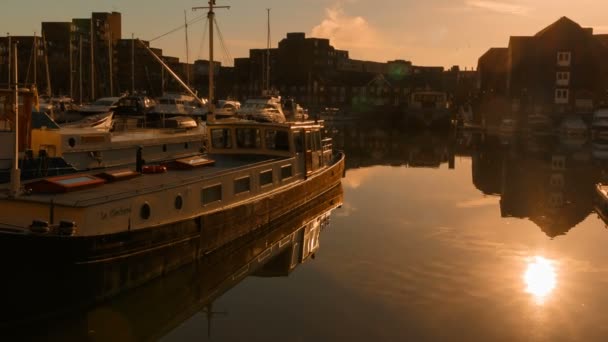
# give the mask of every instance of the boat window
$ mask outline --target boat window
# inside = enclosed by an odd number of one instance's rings
[[[222,186],[223,185],[220,184],[212,186],[203,189],[201,193],[201,201],[203,205],[205,205],[222,200]]]
[[[235,180],[234,183],[234,194],[237,194],[250,191],[250,177],[248,176],[246,177],[240,178]]]
[[[306,137],[305,142],[307,151],[311,151],[313,149],[312,134],[310,131],[308,131],[305,133]]]
[[[317,130],[313,132],[314,148],[315,151],[317,151],[321,150],[321,135],[320,131]]]
[[[281,180],[284,180],[289,178],[292,177],[292,165],[290,164],[291,165],[282,166],[281,169]]]
[[[289,137],[287,131],[267,130],[265,132],[265,138],[266,148],[272,150],[289,151]]]
[[[303,136],[302,131],[295,131],[293,132],[295,147],[296,153],[302,153],[303,151]]]
[[[237,148],[261,148],[261,137],[259,129],[251,128],[236,128]]]
[[[262,171],[259,176],[260,186],[263,186],[268,185],[273,183],[273,170],[265,170],[267,171]]]
[[[230,129],[212,129],[211,132],[212,147],[215,148],[232,148],[232,142],[231,133]]]

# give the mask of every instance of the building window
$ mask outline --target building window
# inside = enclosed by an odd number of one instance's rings
[[[560,66],[570,66],[571,62],[571,52],[566,52],[562,51],[557,53],[557,65]]]
[[[556,89],[555,92],[555,103],[558,104],[567,104],[569,101],[569,90],[567,89]]]
[[[569,84],[570,76],[570,72],[557,72],[556,75],[556,85],[561,86],[568,86]]]

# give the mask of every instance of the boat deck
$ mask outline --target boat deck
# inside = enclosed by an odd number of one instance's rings
[[[126,198],[165,189],[189,184],[208,178],[250,167],[287,158],[272,156],[253,156],[249,155],[237,156],[209,155],[205,157],[213,160],[215,164],[184,170],[176,170],[170,169],[167,173],[145,174],[126,180],[107,183],[96,187],[64,193],[54,193],[50,194],[44,193],[23,195],[18,198],[19,201],[43,203],[47,204],[52,203],[59,205],[75,207],[85,207]],[[8,185],[0,189],[0,200],[8,197]],[[93,171],[75,174],[76,175],[94,175],[107,170]],[[32,182],[28,182],[22,185],[25,189]]]

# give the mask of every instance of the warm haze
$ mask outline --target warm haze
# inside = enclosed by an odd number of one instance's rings
[[[266,47],[266,8],[272,8],[271,25],[273,46],[289,32],[305,32],[309,36],[329,38],[336,48],[349,50],[351,58],[384,61],[395,59],[409,59],[420,65],[433,65],[471,67],[477,65],[477,58],[491,46],[505,46],[510,35],[531,35],[563,16],[567,16],[585,27],[593,27],[596,33],[608,32],[608,21],[604,15],[608,10],[608,2],[600,0],[580,0],[575,2],[567,0],[430,0],[426,1],[402,0],[218,0],[217,5],[230,5],[232,9],[218,11],[218,21],[232,57],[246,57],[250,48]],[[16,35],[30,35],[40,31],[40,21],[66,21],[78,17],[89,18],[91,12],[117,11],[122,13],[124,35],[129,36],[131,32],[142,39],[151,39],[183,24],[185,9],[190,19],[205,13],[190,11],[192,6],[206,6],[207,0],[176,0],[168,2],[153,2],[142,0],[87,0],[57,0],[49,7],[47,1],[35,0],[4,0],[3,31]],[[177,56],[185,60],[185,36],[181,31],[153,42],[154,46],[164,49],[165,54]],[[201,40],[204,20],[190,26],[190,58],[205,58],[208,52]],[[224,56],[220,56],[224,63],[233,64]]]

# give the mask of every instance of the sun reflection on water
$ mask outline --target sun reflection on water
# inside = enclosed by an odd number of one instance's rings
[[[554,289],[557,282],[555,262],[540,256],[536,256],[528,261],[528,265],[523,277],[526,287],[526,292],[532,295],[538,304],[542,304],[546,298]]]

